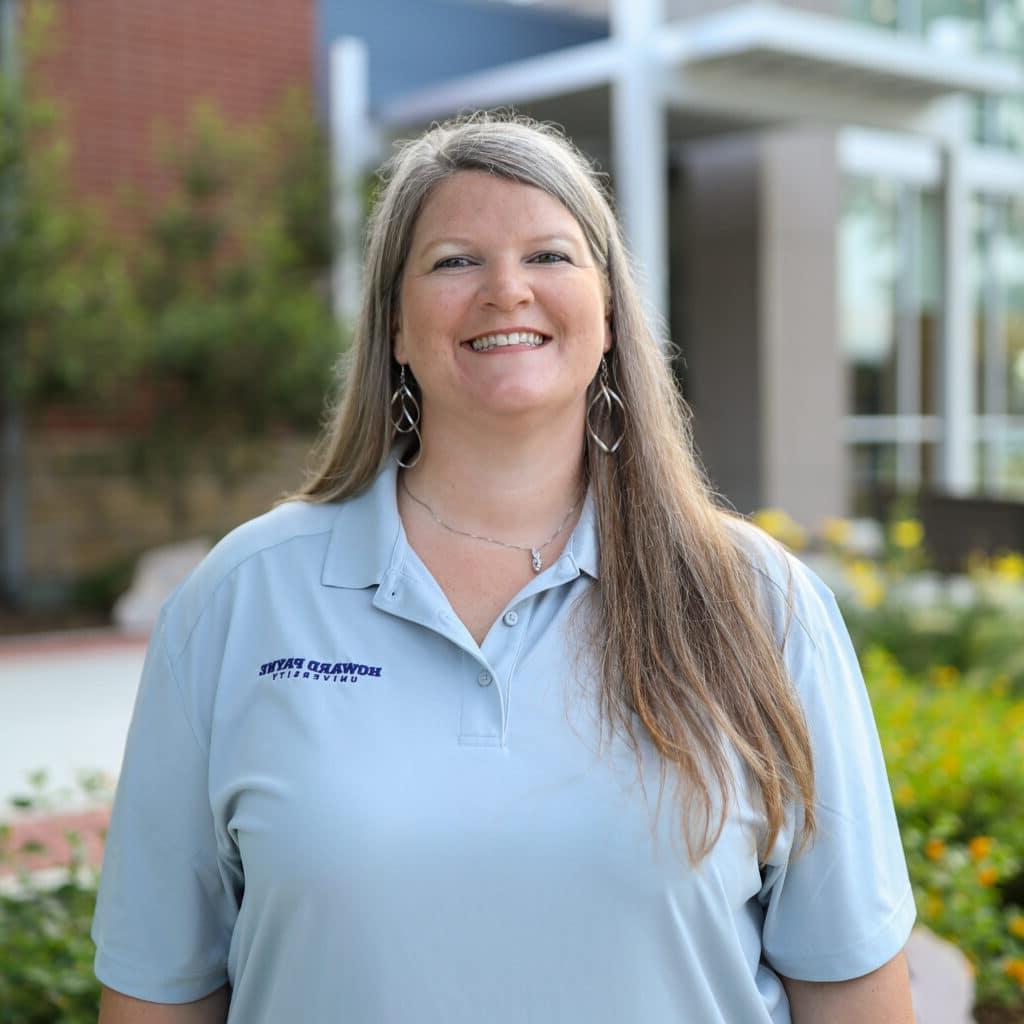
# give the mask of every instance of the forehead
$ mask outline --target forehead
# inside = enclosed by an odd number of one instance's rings
[[[459,171],[440,182],[428,195],[417,217],[414,227],[412,245],[429,244],[434,236],[486,233],[492,230],[534,232],[539,229],[563,234],[570,233],[582,242],[584,235],[575,217],[559,200],[538,187],[513,181],[482,171]]]

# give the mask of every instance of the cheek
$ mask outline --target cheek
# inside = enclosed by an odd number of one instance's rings
[[[602,291],[593,287],[579,289],[574,295],[565,297],[566,304],[565,308],[571,309],[573,321],[577,328],[592,337],[596,336],[601,338],[603,347],[607,350],[607,343],[610,339],[608,319],[606,312],[607,303]]]
[[[465,307],[465,290],[454,284],[444,284],[430,288],[410,287],[403,306],[406,314],[403,319],[405,324],[413,326],[419,336],[426,337],[436,334],[445,333],[455,329]]]

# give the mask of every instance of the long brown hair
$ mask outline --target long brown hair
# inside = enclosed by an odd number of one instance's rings
[[[695,862],[708,853],[722,831],[736,782],[729,758],[734,751],[766,817],[762,850],[769,850],[784,824],[787,804],[803,804],[803,840],[814,829],[812,752],[802,710],[755,582],[756,570],[727,513],[717,505],[694,454],[687,408],[678,392],[668,361],[647,324],[619,227],[598,175],[584,157],[555,129],[516,115],[477,114],[441,124],[400,147],[383,170],[381,187],[368,227],[363,298],[339,400],[317,449],[314,473],[293,498],[322,502],[344,499],[366,488],[378,474],[396,439],[388,408],[399,370],[390,350],[401,278],[416,218],[432,188],[457,171],[480,170],[543,189],[574,214],[609,285],[614,346],[608,356],[615,385],[629,413],[622,446],[611,456],[588,444],[585,468],[595,501],[600,547],[600,578],[586,609],[595,635],[600,636],[599,701],[602,720],[640,756],[638,720],[657,749],[662,788],[673,766],[689,856]],[[616,435],[619,423],[594,423],[602,438]]]

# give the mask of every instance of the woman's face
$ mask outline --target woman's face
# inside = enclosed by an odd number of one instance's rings
[[[560,202],[542,190],[478,171],[465,171],[445,179],[429,196],[416,222],[400,287],[400,310],[394,340],[394,358],[409,365],[422,391],[424,425],[430,429],[459,421],[482,425],[497,420],[545,421],[552,416],[578,416],[581,430],[588,386],[611,344],[605,276],[596,265],[578,222]]]

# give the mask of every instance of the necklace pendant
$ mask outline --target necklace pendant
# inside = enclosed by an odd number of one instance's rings
[[[542,568],[542,559],[540,550],[535,548],[531,548],[532,563],[533,571],[538,574]]]

